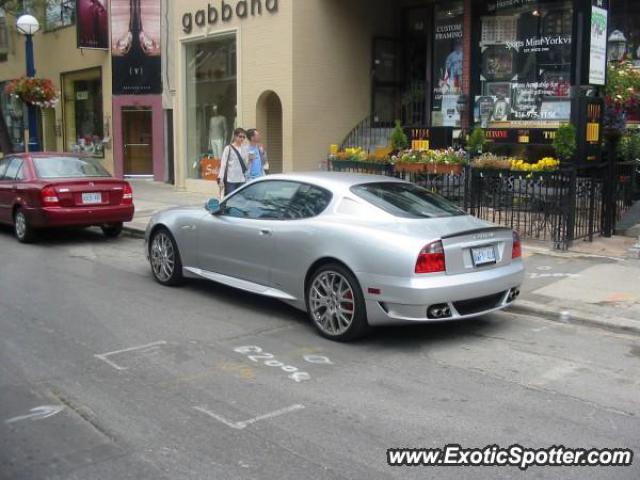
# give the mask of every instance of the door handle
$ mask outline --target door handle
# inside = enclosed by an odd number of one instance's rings
[[[267,237],[267,236],[271,236],[272,234],[271,230],[267,229],[261,229],[260,232],[260,236]]]

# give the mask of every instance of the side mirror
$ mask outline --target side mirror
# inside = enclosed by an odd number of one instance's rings
[[[212,198],[207,201],[205,205],[205,209],[208,211],[213,215],[217,214],[219,213],[221,209],[220,202],[218,199]]]

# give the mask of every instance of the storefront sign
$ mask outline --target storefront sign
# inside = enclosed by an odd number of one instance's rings
[[[608,14],[607,10],[596,6],[592,6],[591,11],[591,34],[589,72],[589,84],[594,85],[605,85],[607,56],[607,32]]]
[[[77,30],[77,47],[91,49],[109,49],[108,16],[106,0],[76,0]]]
[[[111,5],[112,15],[112,36],[111,40],[113,81],[113,95],[123,95],[157,94],[162,93],[160,31],[161,15],[160,0],[112,0]]]
[[[209,3],[206,9],[202,9],[198,10],[193,13],[189,12],[182,15],[182,25],[184,33],[188,34],[192,33],[194,26],[202,28],[208,25],[212,26],[216,24],[220,21],[225,22],[229,22],[235,17],[241,19],[245,19],[251,16],[258,16],[262,15],[263,9],[263,4],[266,11],[270,13],[276,13],[278,10],[278,0],[246,0],[240,0],[233,4],[229,1],[223,0],[219,4]]]

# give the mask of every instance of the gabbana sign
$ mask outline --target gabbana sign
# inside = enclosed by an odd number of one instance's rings
[[[223,0],[219,3],[209,3],[206,9],[202,9],[198,10],[193,13],[189,12],[184,14],[182,18],[182,25],[184,33],[188,34],[192,33],[194,26],[202,28],[208,25],[211,26],[216,25],[219,21],[228,22],[232,20],[234,16],[240,19],[245,19],[251,16],[258,16],[262,15],[263,9],[272,14],[278,12],[278,0],[240,0],[233,4],[227,0]]]

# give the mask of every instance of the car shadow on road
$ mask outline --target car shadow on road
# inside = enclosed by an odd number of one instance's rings
[[[71,246],[80,244],[111,243],[119,241],[119,238],[106,238],[98,227],[91,227],[89,228],[55,228],[38,231],[37,238],[33,245],[44,247]],[[13,228],[10,226],[2,225],[0,228],[0,238],[4,238],[18,242],[13,233]]]

